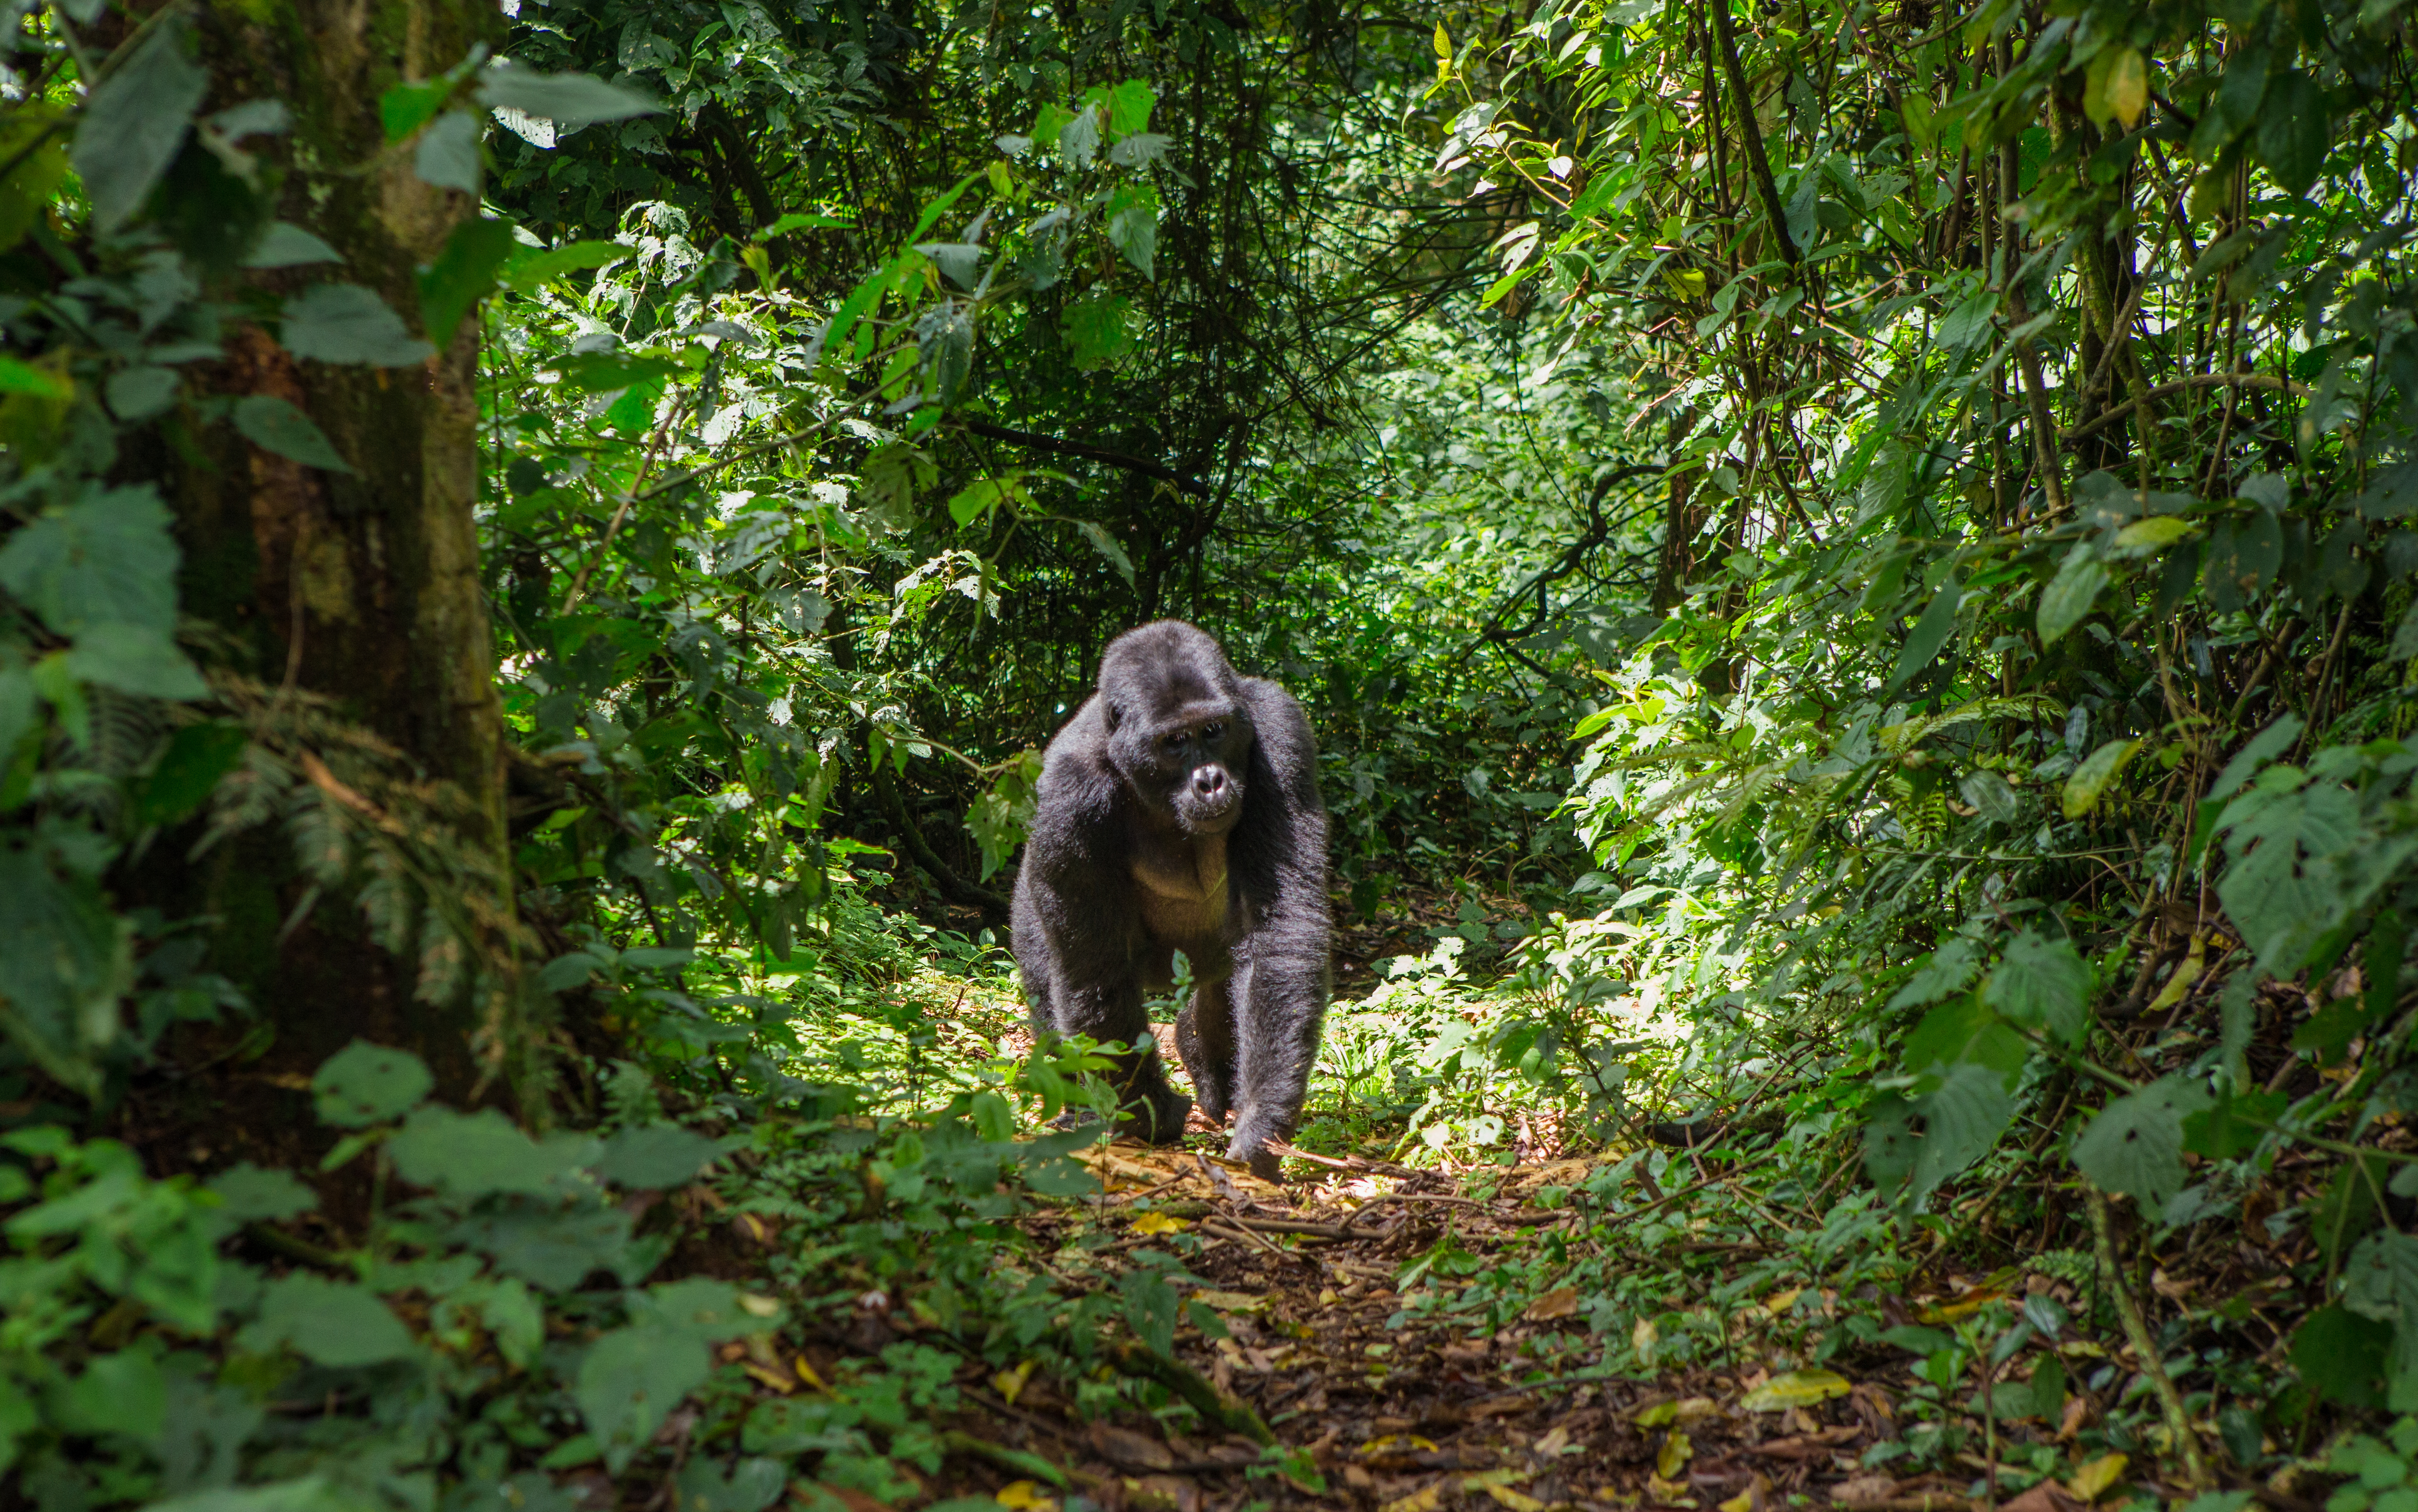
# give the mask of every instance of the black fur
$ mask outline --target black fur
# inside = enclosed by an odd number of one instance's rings
[[[1149,1034],[1142,996],[1171,985],[1173,951],[1187,955],[1197,986],[1177,1025],[1178,1046],[1205,1114],[1217,1122],[1236,1114],[1230,1153],[1273,1180],[1278,1163],[1263,1143],[1295,1130],[1330,989],[1325,811],[1317,791],[1315,741],[1298,704],[1276,682],[1237,676],[1212,637],[1187,623],[1159,620],[1119,636],[1103,654],[1098,689],[1049,744],[1014,904],[1013,934],[1037,1034],[1073,1031],[1132,1044]],[[1125,1126],[1160,1143],[1179,1138],[1190,1103],[1171,1086],[1148,1046],[1118,1065]]]

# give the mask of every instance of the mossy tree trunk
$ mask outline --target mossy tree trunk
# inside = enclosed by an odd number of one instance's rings
[[[313,420],[353,470],[349,475],[293,462],[213,427],[172,466],[171,489],[186,550],[185,609],[225,627],[261,689],[255,733],[315,696],[400,754],[399,769],[449,787],[445,844],[481,851],[497,885],[481,906],[511,915],[503,816],[504,742],[475,532],[478,319],[463,320],[447,347],[415,367],[344,365],[295,358],[263,325],[230,330],[216,387],[227,396],[267,394],[288,400]],[[241,274],[264,312],[314,283],[365,285],[420,333],[418,275],[477,206],[476,195],[422,182],[408,144],[389,145],[378,102],[395,84],[441,77],[492,38],[501,20],[492,0],[257,0],[205,7],[199,29],[212,84],[205,111],[259,99],[283,101],[292,117],[284,135],[249,139],[262,168],[253,191],[283,220],[320,237],[344,261]],[[218,917],[214,955],[276,1031],[272,1066],[287,1085],[356,1036],[415,1050],[457,1098],[493,1085],[507,1050],[472,995],[455,1006],[422,1000],[421,961],[380,946],[348,898],[313,894],[289,836],[256,830],[227,845],[187,879],[186,902]],[[426,818],[392,809],[298,756],[299,771],[390,836]]]

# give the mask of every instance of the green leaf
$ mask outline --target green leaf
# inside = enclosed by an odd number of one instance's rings
[[[273,221],[240,265],[246,268],[262,269],[344,261],[342,256],[318,237],[302,228],[284,221]]]
[[[566,135],[588,125],[661,113],[661,106],[643,92],[582,73],[543,74],[506,60],[497,60],[482,72],[480,98],[486,106],[510,108],[554,123],[559,133]]]
[[[23,361],[16,358],[0,355],[0,394],[23,394],[60,403],[71,401],[75,395],[75,384],[63,373]]]
[[[0,585],[38,615],[56,633],[71,636],[97,624],[125,624],[165,634],[174,627],[178,551],[170,533],[171,515],[152,484],[143,483],[97,493],[47,513],[15,532],[0,549]]]
[[[2053,643],[2089,614],[2096,599],[2110,580],[2107,569],[2095,558],[2089,542],[2074,546],[2043,593],[2037,615],[2038,630],[2043,646]]]
[[[1914,1105],[1902,1097],[1887,1093],[1871,1104],[1867,1109],[1862,1148],[1865,1170],[1882,1196],[1893,1199],[1913,1172],[1921,1135],[1913,1126]]]
[[[134,44],[134,51],[91,91],[69,156],[82,179],[97,229],[114,233],[140,208],[176,156],[209,84],[207,71],[189,57],[193,28],[190,17],[181,11],[169,15]]]
[[[574,1138],[536,1142],[497,1109],[485,1108],[467,1114],[431,1105],[415,1111],[388,1145],[389,1153],[403,1179],[459,1199],[493,1193],[544,1193],[556,1179],[586,1162],[594,1142]]]
[[[171,700],[196,700],[207,695],[209,689],[194,666],[165,633],[145,626],[118,622],[92,624],[77,634],[67,657],[67,668],[75,679],[134,695]]]
[[[2143,555],[2153,554],[2193,534],[2196,528],[2196,523],[2184,516],[2168,514],[2150,516],[2123,527],[2118,533],[2114,543],[2118,550]]]
[[[2117,740],[2104,742],[2079,764],[2064,785],[2061,806],[2064,817],[2070,819],[2081,818],[2096,807],[2106,787],[2143,745],[2138,740]]]
[[[23,667],[0,663],[0,774],[10,769],[18,744],[37,726],[39,719],[34,681]]]
[[[1135,571],[1131,560],[1123,548],[1102,527],[1092,521],[1079,519],[1073,522],[1096,552],[1119,572],[1128,585],[1135,581]]]
[[[317,1207],[317,1198],[309,1187],[285,1169],[265,1169],[246,1161],[210,1179],[207,1189],[220,1197],[222,1215],[230,1222],[286,1219]]]
[[[109,377],[103,392],[112,412],[121,422],[135,423],[165,411],[174,405],[179,379],[174,369],[140,363],[124,369]]]
[[[562,1205],[528,1200],[483,1203],[478,1213],[452,1227],[451,1237],[491,1257],[499,1271],[523,1279],[549,1292],[569,1292],[593,1272],[618,1270],[646,1258],[632,1252],[633,1215],[618,1207],[600,1207],[579,1202]],[[584,1148],[593,1148],[593,1140],[578,1140]]]
[[[411,338],[400,316],[371,290],[356,284],[322,283],[286,299],[282,313],[281,342],[294,356],[330,363],[400,367],[417,365],[435,354],[428,343]]]
[[[423,181],[436,187],[476,194],[481,185],[481,118],[466,111],[449,111],[421,135],[414,153],[414,173]]]
[[[1952,574],[1943,584],[1913,628],[1901,650],[1890,684],[1892,689],[1904,686],[1934,659],[1953,632],[1962,597],[1961,587]]]
[[[310,466],[347,475],[356,473],[311,419],[286,399],[269,394],[253,394],[237,401],[230,415],[238,433],[263,450]]]
[[[2299,716],[2288,712],[2254,736],[2227,762],[2205,796],[2212,804],[2231,798],[2264,765],[2286,752],[2296,742],[2304,725]]]
[[[145,1504],[143,1512],[332,1512],[352,1503],[333,1493],[322,1477],[315,1475],[255,1486],[229,1487],[200,1490]]]
[[[2317,1396],[2355,1408],[2374,1409],[2385,1406],[2386,1342],[2380,1330],[2338,1304],[2309,1312],[2292,1336],[2288,1357],[2303,1382]]]
[[[1154,269],[1157,212],[1155,194],[1134,195],[1120,206],[1117,199],[1128,196],[1128,191],[1121,190],[1111,200],[1105,231],[1109,240],[1145,279],[1155,278]]]
[[[455,80],[441,78],[434,80],[400,83],[386,89],[379,98],[378,108],[385,139],[390,145],[409,137],[441,111],[458,84]]]
[[[217,720],[188,725],[177,730],[163,753],[137,787],[134,798],[134,818],[141,825],[174,823],[195,812],[209,797],[222,778],[239,763],[250,741],[245,727],[232,721]],[[6,716],[0,716],[0,734],[6,734]],[[0,740],[0,752],[6,752],[7,742]]]
[[[1994,291],[1984,288],[1967,295],[1939,323],[1936,339],[1941,346],[1959,351],[1970,348],[1989,339],[1994,333],[1993,318],[2000,297]]]
[[[1906,1037],[1901,1052],[1904,1069],[1919,1076],[1943,1077],[1956,1065],[1970,1062],[1988,1066],[2011,1088],[2031,1054],[2031,1046],[1976,996],[1955,998],[1928,1014]]]
[[[1988,1153],[2013,1120],[2014,1103],[2005,1074],[1992,1067],[1968,1061],[1952,1066],[1938,1086],[1914,1102],[1924,1122],[1923,1134],[1916,1145],[1911,1182],[1905,1196],[1907,1203],[1919,1206],[1932,1191]]]
[[[119,1032],[119,998],[134,985],[130,927],[112,911],[90,878],[60,876],[31,847],[0,845],[0,960],[8,963],[7,993],[0,995],[0,1030],[54,1078],[86,1096],[100,1092],[99,1055],[115,1042]]]
[[[313,1080],[315,1112],[321,1122],[342,1128],[355,1129],[391,1121],[419,1105],[433,1088],[433,1077],[422,1061],[409,1051],[375,1045],[358,1038],[321,1065]]]
[[[1137,79],[1123,81],[1108,93],[1109,130],[1112,138],[1147,130],[1155,100],[1155,93],[1146,82]]]
[[[1118,1280],[1125,1319],[1137,1336],[1152,1352],[1163,1358],[1171,1358],[1177,1313],[1177,1295],[1163,1271],[1137,1268],[1126,1271]]]
[[[608,1332],[589,1347],[580,1363],[573,1397],[590,1432],[604,1445],[606,1466],[616,1473],[648,1443],[669,1413],[710,1376],[712,1366],[707,1343],[691,1331],[647,1322]]]
[[[419,276],[423,329],[430,340],[439,347],[449,345],[464,315],[495,285],[497,273],[518,250],[513,226],[509,221],[473,218],[457,225],[436,261]]]
[[[2325,92],[2309,74],[2296,68],[2284,70],[2270,83],[2265,109],[2260,113],[2255,137],[2258,157],[2287,192],[2296,196],[2306,194],[2320,172],[2334,133]]]
[[[2001,773],[1990,769],[1978,769],[1959,780],[1958,789],[1966,803],[1978,811],[1981,817],[1992,822],[2011,825],[2020,817],[2021,806],[2019,797]]]
[[[2206,1088],[2172,1075],[2109,1103],[2074,1141],[2071,1157],[2086,1177],[2106,1191],[2133,1196],[2147,1209],[2160,1208],[2183,1185],[2184,1170],[2181,1161],[2183,1118],[2207,1107],[2211,1099]]]
[[[247,1351],[263,1353],[286,1344],[315,1364],[334,1367],[365,1366],[415,1355],[419,1348],[404,1325],[376,1295],[361,1286],[336,1283],[303,1271],[268,1282],[256,1320],[238,1335],[238,1344]]]
[[[1075,365],[1079,371],[1096,371],[1136,348],[1139,344],[1130,328],[1131,302],[1114,294],[1094,294],[1064,307],[1059,315],[1061,328],[1070,348]]]
[[[622,1187],[638,1189],[672,1187],[696,1180],[706,1166],[724,1149],[723,1142],[667,1123],[624,1129],[607,1140],[596,1168],[602,1179]]]
[[[1983,987],[1982,1000],[2012,1022],[2047,1033],[2054,1040],[2073,1046],[2080,1043],[2086,1031],[2091,973],[2071,942],[2025,931],[2010,943],[2000,963],[1993,970]]]
[[[718,1458],[697,1457],[681,1469],[677,1478],[678,1496],[675,1504],[681,1512],[758,1512],[779,1499],[788,1483],[788,1467],[780,1460],[767,1458],[743,1458],[725,1472]]]
[[[496,281],[503,287],[516,292],[529,292],[571,272],[598,268],[636,256],[636,249],[614,241],[584,240],[551,249],[518,245],[499,270]]]

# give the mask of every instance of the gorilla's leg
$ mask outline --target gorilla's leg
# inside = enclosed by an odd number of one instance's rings
[[[1317,1047],[1326,999],[1326,968],[1323,960],[1278,957],[1253,962],[1247,993],[1237,998],[1238,1076],[1236,1119],[1229,1157],[1248,1162],[1253,1173],[1272,1182],[1279,1177],[1278,1158],[1263,1147],[1269,1138],[1288,1139],[1297,1127]]]
[[[1247,966],[1224,981],[1197,985],[1190,1001],[1178,1016],[1177,1046],[1203,1114],[1213,1123],[1222,1124],[1232,1106],[1236,1054],[1234,1039],[1235,1016],[1232,1005],[1247,992]]]
[[[1135,1047],[1113,1057],[1106,1079],[1120,1092],[1119,1129],[1157,1144],[1179,1141],[1192,1102],[1169,1084],[1136,983],[1127,982],[1113,987],[1063,990],[1053,995],[1052,1030],[1062,1033],[1084,1033],[1100,1042],[1120,1041]]]

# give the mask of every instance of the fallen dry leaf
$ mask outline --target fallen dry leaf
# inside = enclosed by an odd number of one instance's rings
[[[1561,1287],[1546,1292],[1537,1298],[1525,1311],[1524,1316],[1529,1321],[1548,1321],[1575,1315],[1579,1306],[1579,1291],[1573,1287]]]
[[[1832,1488],[1830,1494],[1834,1503],[1850,1507],[1871,1505],[1884,1502],[1894,1496],[1897,1489],[1896,1479],[1885,1474],[1859,1475],[1841,1482]]]

